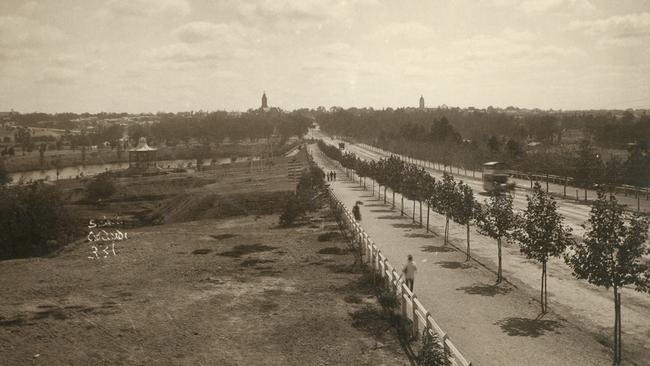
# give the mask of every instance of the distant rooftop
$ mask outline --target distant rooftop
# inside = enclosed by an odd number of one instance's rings
[[[134,149],[133,149],[128,150],[132,152],[151,151],[157,151],[157,149],[149,146],[147,142],[145,137],[141,137],[138,144]]]

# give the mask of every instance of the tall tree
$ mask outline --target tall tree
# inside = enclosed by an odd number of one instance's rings
[[[27,147],[31,144],[31,133],[29,129],[25,127],[20,127],[17,131],[15,135],[15,141],[21,145],[23,155],[25,155],[25,151]]]
[[[586,140],[581,143],[577,152],[577,156],[574,161],[573,174],[575,182],[578,186],[586,189],[600,182],[604,171],[604,165],[599,155],[590,143]]]
[[[563,218],[557,211],[557,203],[550,195],[543,191],[540,184],[536,182],[533,188],[532,195],[527,196],[527,207],[522,215],[520,224],[514,235],[520,245],[521,252],[529,259],[537,260],[542,266],[540,300],[542,313],[546,313],[548,308],[547,299],[547,263],[550,257],[558,257],[562,254],[567,246],[572,245],[574,241],[571,235],[571,228],[562,225]]]
[[[471,257],[470,254],[470,224],[476,217],[478,212],[480,212],[480,206],[476,200],[475,200],[472,188],[461,181],[456,184],[456,195],[457,199],[454,207],[452,216],[454,221],[461,225],[465,225],[466,227],[467,246],[466,253],[466,260],[469,261]]]
[[[630,150],[630,154],[624,165],[626,176],[630,184],[638,186],[650,186],[650,153],[644,144],[637,144]]]
[[[516,224],[516,217],[513,211],[513,198],[507,193],[502,195],[494,195],[490,197],[484,208],[482,208],[477,221],[477,226],[480,233],[489,236],[497,241],[498,251],[498,260],[497,283],[501,282],[503,278],[502,271],[502,242],[503,238],[509,238]]]
[[[624,286],[633,286],[637,291],[650,292],[650,267],[643,257],[650,253],[647,245],[649,222],[647,217],[636,215],[626,216],[622,205],[618,203],[614,197],[608,198],[603,192],[599,192],[598,197],[592,207],[583,241],[573,244],[565,259],[578,279],[585,279],[590,283],[595,285],[613,289],[615,317],[614,332],[614,364],[619,365],[622,357],[621,336],[621,306],[620,289]]]
[[[437,208],[439,213],[445,216],[444,244],[448,244],[449,228],[449,223],[454,211],[458,197],[457,198],[456,184],[452,175],[444,173],[442,182],[439,182],[439,186],[437,190],[439,197]]]

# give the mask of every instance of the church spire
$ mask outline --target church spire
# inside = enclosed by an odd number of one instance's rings
[[[421,96],[419,100],[419,107],[420,109],[424,109],[425,108],[425,104],[423,96],[421,94]]]
[[[267,97],[265,93],[265,91],[264,90],[262,97],[262,103],[261,107],[262,109],[267,108],[268,108]]]

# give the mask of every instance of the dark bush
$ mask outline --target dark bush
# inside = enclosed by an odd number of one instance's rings
[[[422,345],[419,353],[417,357],[417,364],[423,366],[447,366],[451,365],[448,354],[442,346],[436,333],[431,334],[428,330],[424,330],[422,338]]]
[[[1,160],[0,162],[0,186],[6,185],[12,181],[12,178],[9,174],[3,162]]]
[[[292,225],[299,217],[303,216],[306,212],[315,210],[319,208],[318,196],[324,187],[324,181],[325,173],[318,167],[312,163],[302,174],[296,188],[296,192],[287,199],[284,210],[280,217],[280,226],[287,226]]]
[[[280,226],[288,226],[293,224],[298,217],[304,213],[304,210],[297,196],[291,195],[286,202],[283,212],[280,217]]]
[[[95,201],[108,198],[114,194],[116,190],[115,186],[108,175],[100,174],[87,185],[87,191],[88,199]]]
[[[44,255],[72,240],[77,229],[73,219],[66,208],[59,192],[55,187],[46,185],[42,183],[32,184],[33,185],[0,188],[0,241],[0,259],[5,259]]]

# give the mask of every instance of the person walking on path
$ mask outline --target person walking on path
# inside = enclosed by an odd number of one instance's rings
[[[361,221],[361,216],[359,204],[361,202],[357,201],[354,206],[352,210],[353,215],[356,221]]]
[[[416,265],[413,261],[413,257],[409,254],[407,257],[407,262],[404,267],[402,271],[405,279],[405,282],[408,288],[413,292],[415,274],[417,270],[417,266]]]

